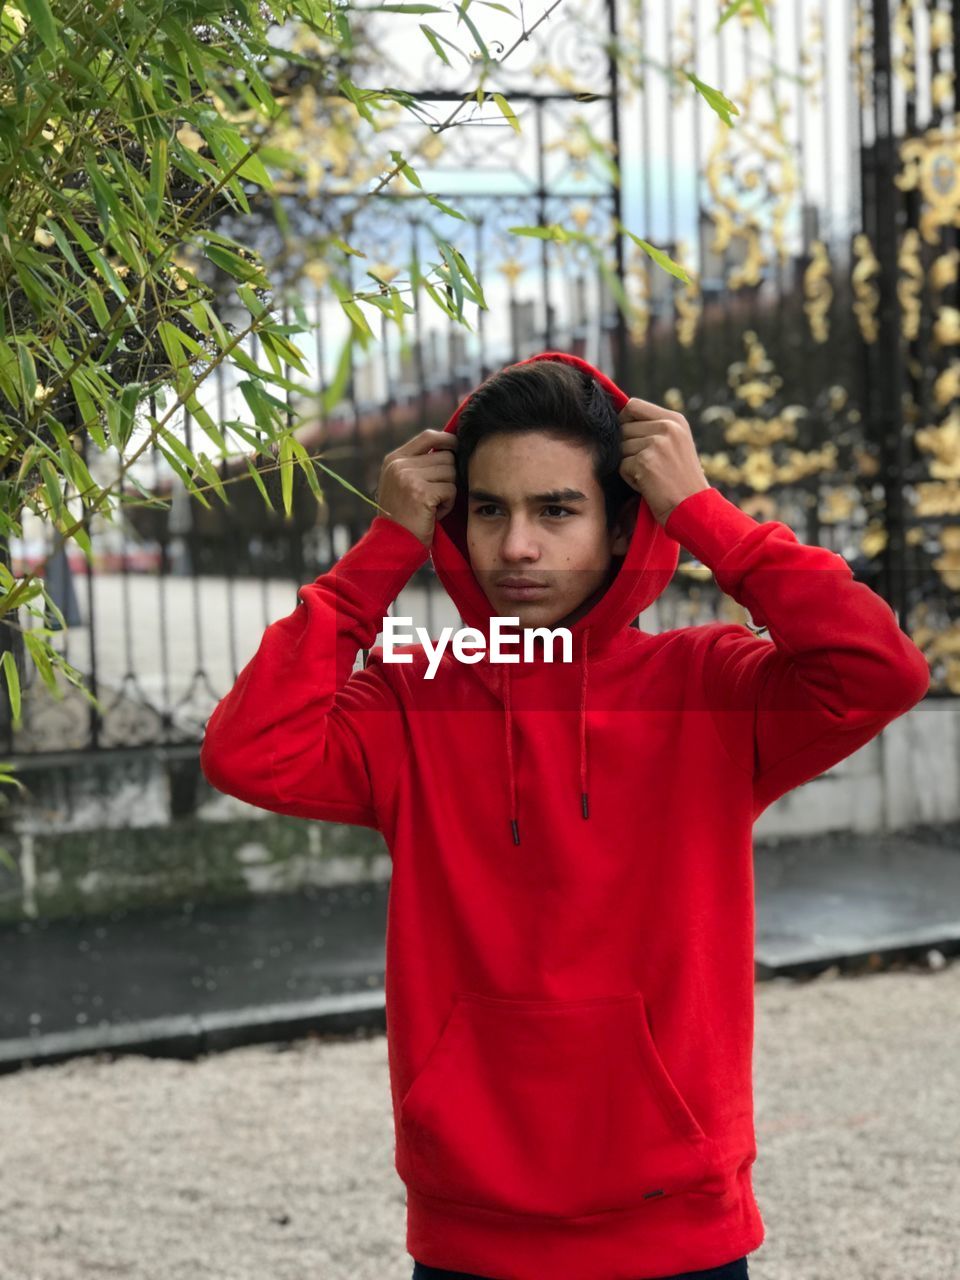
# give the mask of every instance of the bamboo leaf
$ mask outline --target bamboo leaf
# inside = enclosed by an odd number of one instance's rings
[[[36,369],[32,353],[24,339],[17,339],[17,349],[22,387],[25,401],[28,405],[32,405],[36,395],[37,385]]]
[[[14,729],[22,729],[21,712],[21,692],[20,681],[13,652],[8,649],[2,654],[2,663],[7,685]]]
[[[422,189],[422,182],[416,172],[403,158],[402,152],[398,150],[391,150],[390,154],[395,166],[399,166],[400,170],[409,181],[418,188]]]
[[[46,0],[18,0],[18,7],[26,11],[42,42],[50,52],[55,54],[58,50],[59,42],[56,24],[50,7]]]
[[[281,488],[284,511],[287,517],[292,517],[293,472],[292,468],[293,454],[290,435],[286,434],[280,438],[279,447],[279,456]]]
[[[563,227],[558,224],[550,224],[545,226],[515,226],[508,228],[511,233],[535,238],[553,240],[563,242],[571,238],[570,233]]]
[[[430,193],[424,192],[424,197],[436,208],[449,215],[462,220],[467,220],[466,215],[446,204],[436,196]]]
[[[684,283],[689,284],[690,279],[683,267],[663,252],[628,230],[623,224],[619,223],[619,229],[645,251],[659,266]]]
[[[264,499],[268,511],[273,511],[273,507],[267,490],[264,484],[259,471],[252,459],[246,456],[245,461],[248,471],[253,479]]]
[[[505,97],[499,93],[492,93],[492,97],[502,113],[516,133],[521,134],[521,127],[516,116]]]
[[[488,61],[490,57],[488,49],[480,33],[472,19],[468,16],[467,11],[469,0],[464,0],[464,2],[456,8],[458,19],[458,23],[462,20],[470,31],[485,61]]]
[[[420,28],[436,53],[445,65],[450,66],[452,65],[440,42],[441,38],[437,32],[427,24],[419,24]]]
[[[733,126],[732,115],[739,115],[739,108],[720,91],[706,84],[693,73],[688,71],[683,72],[686,77],[723,121],[729,126]]]
[[[376,503],[358,489],[351,483],[337,473],[315,458],[313,460],[316,466],[334,479],[346,489],[378,509]]]
[[[749,3],[753,11],[763,24],[770,35],[774,35],[764,0],[732,0],[729,6],[722,14],[715,29],[717,33],[724,24],[738,13]]]

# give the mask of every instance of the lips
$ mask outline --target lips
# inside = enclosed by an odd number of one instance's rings
[[[529,583],[513,583],[508,582],[499,584],[498,591],[506,598],[515,601],[531,601],[540,598],[548,589],[547,584]]]
[[[544,589],[548,584],[533,580],[518,578],[502,579],[497,585],[499,588],[516,590],[525,589]]]

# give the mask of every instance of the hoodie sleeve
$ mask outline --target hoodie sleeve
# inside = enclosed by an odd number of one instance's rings
[[[353,672],[358,651],[372,647],[389,606],[412,574],[429,556],[429,550],[414,534],[388,516],[377,515],[366,532],[327,572],[297,590],[298,603],[290,614],[267,626],[256,652],[209,717],[200,752],[201,771],[215,788],[264,809],[296,816],[378,828],[377,795],[389,789],[402,757],[402,708],[378,665]]]
[[[931,684],[926,656],[902,630],[891,607],[867,585],[856,581],[844,557],[827,548],[801,543],[788,525],[778,521],[757,521],[711,486],[686,497],[666,518],[664,530],[712,571],[720,589],[746,608],[755,626],[770,631],[766,640],[741,624],[708,625],[703,675],[706,705],[731,756],[753,777],[754,817],[780,796],[821,773],[871,740],[882,728],[921,700]]]

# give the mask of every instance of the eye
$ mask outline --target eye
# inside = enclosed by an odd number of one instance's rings
[[[576,511],[558,504],[548,504],[542,510],[549,513],[555,513],[548,516],[548,518],[555,519],[562,519],[568,516],[577,515]],[[499,509],[496,504],[488,503],[479,505],[475,508],[473,513],[478,516],[482,516],[486,513],[496,511]]]

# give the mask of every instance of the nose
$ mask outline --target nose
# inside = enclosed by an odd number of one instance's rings
[[[539,557],[539,550],[533,530],[523,515],[510,519],[501,544],[501,558],[508,563],[536,561]]]

